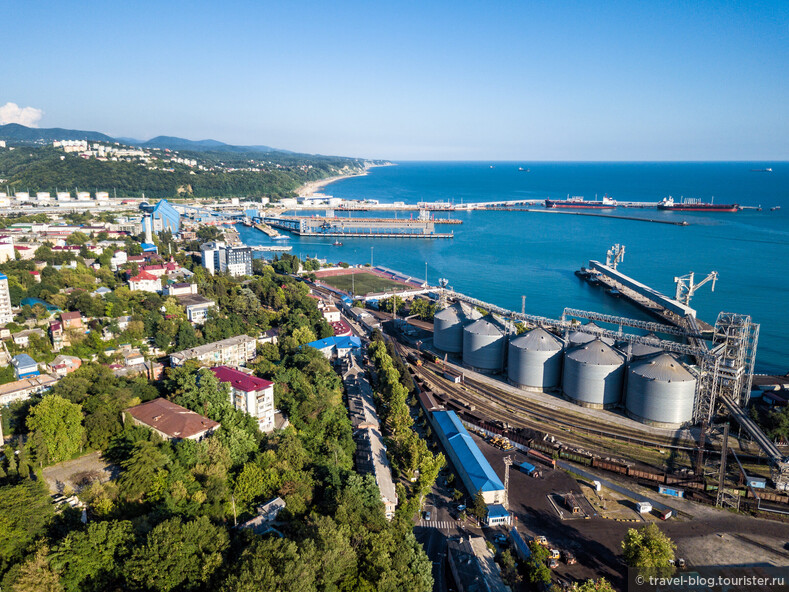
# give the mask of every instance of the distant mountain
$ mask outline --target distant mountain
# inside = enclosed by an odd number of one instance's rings
[[[263,145],[247,146],[235,146],[211,139],[196,141],[176,137],[160,136],[144,141],[124,137],[114,138],[99,132],[66,129],[60,128],[31,128],[13,123],[0,126],[0,139],[12,143],[47,143],[57,140],[80,140],[110,142],[118,142],[123,144],[140,146],[146,148],[156,148],[183,151],[208,152],[230,152],[237,153],[260,152],[266,153],[277,152],[291,153],[290,151],[278,149]]]
[[[105,134],[99,132],[78,130],[74,130],[59,128],[32,128],[11,122],[10,124],[0,125],[0,139],[11,142],[24,143],[28,143],[51,142],[55,140],[86,140],[91,141],[114,142],[116,140]]]

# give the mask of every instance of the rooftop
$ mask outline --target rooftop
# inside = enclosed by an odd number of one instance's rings
[[[305,345],[318,349],[324,349],[328,347],[349,348],[361,348],[361,342],[359,338],[354,336],[347,336],[339,337],[335,336],[311,342]]]
[[[15,356],[11,360],[13,365],[18,366],[36,366],[37,363],[30,355],[22,353]]]
[[[129,280],[131,282],[149,281],[153,281],[158,279],[157,277],[145,271],[141,271],[138,275],[134,277]]]
[[[81,313],[77,311],[73,311],[75,312],[65,312],[61,314],[61,320],[72,320],[81,319]]]
[[[162,398],[158,398],[153,400],[127,409],[128,413],[137,420],[163,433],[172,438],[188,438],[209,430],[219,427],[219,423],[167,400]]]
[[[188,294],[184,295],[177,295],[176,297],[181,305],[185,306],[206,305],[212,306],[215,305],[215,301],[196,294]]]
[[[171,357],[175,357],[178,359],[187,359],[200,356],[221,349],[255,341],[255,339],[247,335],[240,335],[223,340],[184,350],[171,354]]]
[[[498,491],[504,489],[504,485],[469,434],[454,411],[435,411],[433,416],[439,428],[443,433],[459,459],[465,471],[477,490],[488,491]]]
[[[221,382],[229,382],[232,388],[248,392],[253,392],[262,390],[273,386],[273,382],[253,376],[227,366],[219,366],[210,369]]]

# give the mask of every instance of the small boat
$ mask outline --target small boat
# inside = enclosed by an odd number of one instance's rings
[[[613,297],[617,297],[617,298],[621,295],[620,291],[615,288],[609,288],[606,292]]]
[[[781,209],[781,206],[775,206],[770,208],[771,211],[776,211]]]
[[[587,279],[588,283],[595,286],[601,284],[600,280],[597,277],[593,276],[589,276]]]
[[[530,172],[530,169],[521,167],[520,166],[518,170],[521,172]]]
[[[589,277],[590,273],[586,268],[582,267],[581,269],[574,271],[575,275],[581,278],[585,278]]]
[[[764,168],[762,169],[751,169],[751,172],[773,172],[772,168]]]
[[[336,241],[332,243],[332,246],[341,246],[344,244],[338,240],[334,240]]]

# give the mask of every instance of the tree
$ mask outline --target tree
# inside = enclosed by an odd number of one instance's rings
[[[229,545],[229,538],[226,529],[213,525],[206,516],[202,516],[192,521],[182,522],[178,517],[166,520],[158,525],[149,533],[143,546],[135,549],[124,567],[127,573],[127,579],[136,585],[164,592],[178,588],[191,589],[207,582],[223,562],[223,556]]]
[[[18,560],[24,549],[37,537],[42,534],[53,514],[53,508],[49,494],[43,481],[32,481],[26,480],[16,485],[11,485],[0,487],[0,508],[4,508],[0,515],[0,571],[4,570],[10,562]]]
[[[645,570],[649,573],[662,574],[669,574],[673,572],[672,563],[676,546],[654,523],[650,523],[639,530],[629,529],[622,543],[623,554],[625,562],[628,566]]]
[[[123,471],[118,483],[121,493],[125,495],[127,499],[134,501],[140,500],[144,496],[151,497],[154,492],[154,486],[159,472],[164,470],[170,459],[159,449],[155,443],[148,441],[140,441],[135,444],[130,457],[121,463]]]
[[[39,461],[43,463],[57,463],[70,458],[81,450],[85,437],[85,430],[82,424],[82,406],[71,402],[57,395],[48,394],[37,405],[32,408],[27,420],[28,429],[34,433],[34,441]]]
[[[488,509],[481,489],[475,495],[471,510],[478,519],[483,523],[487,518]]]
[[[236,480],[234,495],[237,504],[243,508],[247,505],[263,492],[265,484],[263,471],[259,465],[250,462],[245,464],[241,472]]]
[[[13,592],[62,592],[63,589],[60,582],[60,578],[57,573],[53,572],[49,564],[48,552],[49,550],[46,545],[42,545],[36,550],[35,554],[22,564],[17,578],[12,587]]]
[[[572,589],[571,587],[572,592],[615,592],[613,586],[605,578],[601,578],[598,580],[589,579],[581,583],[574,583]]]

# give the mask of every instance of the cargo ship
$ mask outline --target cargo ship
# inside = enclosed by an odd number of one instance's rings
[[[615,208],[617,205],[616,201],[606,195],[599,201],[585,201],[582,196],[577,196],[569,197],[565,200],[557,200],[545,199],[545,208],[565,208],[588,209],[592,209]]]
[[[657,204],[657,208],[661,210],[677,211],[724,212],[736,212],[740,209],[738,204],[720,204],[706,203],[696,199],[688,199],[681,202],[675,202],[670,195]]]

